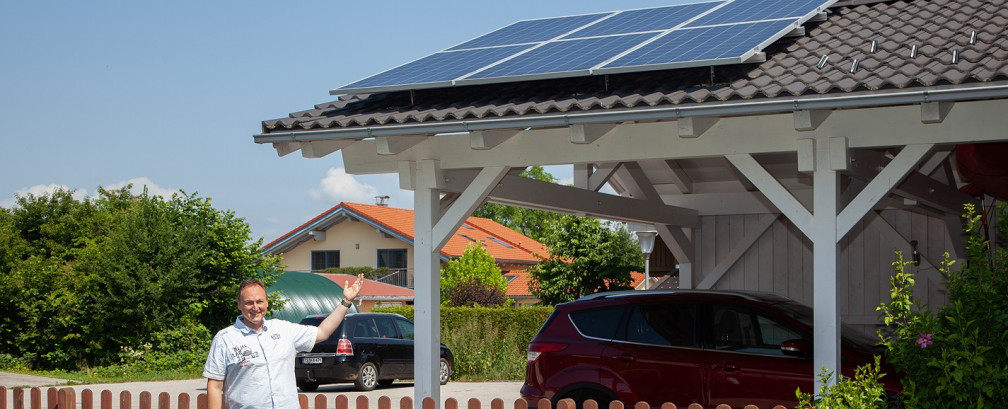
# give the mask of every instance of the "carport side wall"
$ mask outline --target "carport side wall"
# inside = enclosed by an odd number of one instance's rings
[[[889,299],[890,278],[893,273],[892,264],[896,259],[895,251],[903,250],[905,260],[910,259],[910,241],[917,240],[922,259],[921,265],[908,267],[918,278],[914,293],[926,305],[936,308],[947,303],[944,281],[936,269],[945,250],[956,258],[944,220],[923,214],[905,210],[886,210],[870,215],[858,223],[842,241],[839,267],[841,314],[843,321],[873,336],[880,325],[875,307]],[[713,289],[745,289],[777,293],[811,306],[813,302],[812,286],[813,262],[812,243],[798,228],[784,217],[778,217],[713,285]],[[733,215],[729,216],[705,216],[701,218],[701,227],[694,230],[693,238],[696,250],[693,283],[701,283],[709,272],[723,269],[729,254],[748,234],[759,234],[761,215]]]
[[[412,274],[413,247],[400,239],[384,235],[378,232],[375,227],[363,222],[347,220],[334,225],[325,231],[325,240],[317,241],[310,239],[300,244],[283,254],[283,261],[287,266],[287,270],[311,272],[311,251],[317,251],[340,250],[340,267],[377,267],[377,250],[382,249],[407,249],[407,270]]]

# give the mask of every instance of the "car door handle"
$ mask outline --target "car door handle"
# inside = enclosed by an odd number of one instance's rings
[[[742,368],[736,364],[732,362],[723,362],[715,366],[719,369],[726,372],[735,372],[740,370]]]
[[[613,358],[620,361],[627,362],[632,362],[636,361],[636,357],[632,355],[627,353],[623,353],[623,354],[616,355],[611,358]]]

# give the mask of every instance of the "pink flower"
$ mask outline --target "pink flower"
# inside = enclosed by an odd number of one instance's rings
[[[933,343],[932,338],[932,334],[928,333],[929,334],[921,333],[919,338],[916,341],[920,346],[923,349]]]

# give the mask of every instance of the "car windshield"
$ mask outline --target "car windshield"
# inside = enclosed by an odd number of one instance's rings
[[[803,304],[792,301],[788,301],[775,304],[772,306],[777,310],[811,328],[813,328],[814,315],[812,308]],[[859,347],[870,350],[876,345],[879,344],[879,340],[864,333],[846,324],[841,323],[841,338],[852,347]]]

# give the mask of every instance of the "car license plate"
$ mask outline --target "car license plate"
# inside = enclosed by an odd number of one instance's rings
[[[323,358],[319,357],[306,357],[302,358],[302,363],[305,364],[320,364],[323,362]]]

